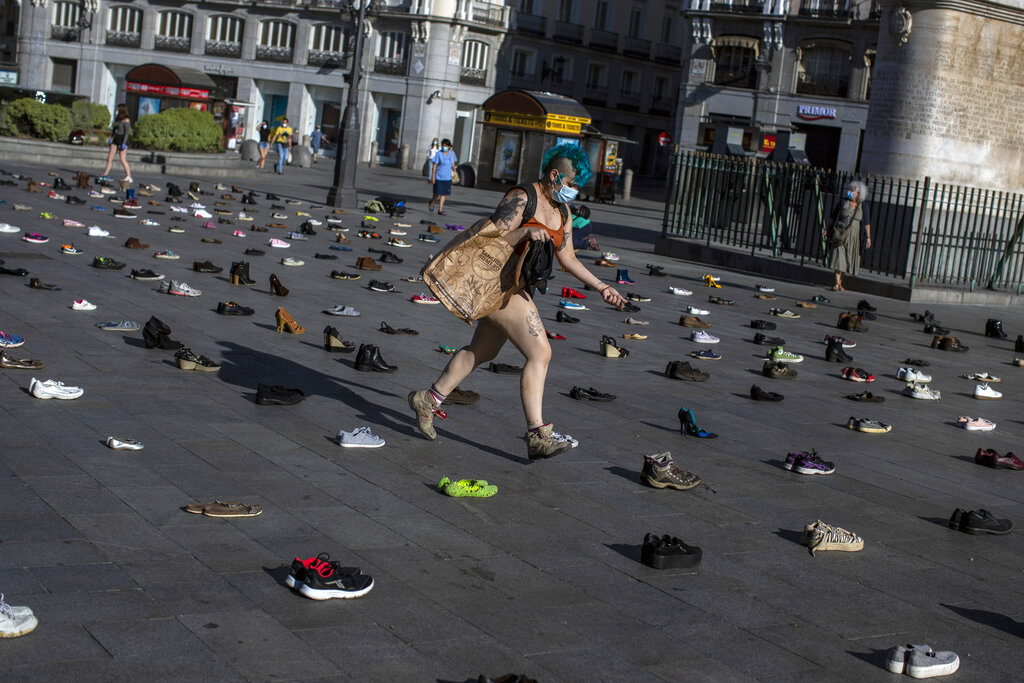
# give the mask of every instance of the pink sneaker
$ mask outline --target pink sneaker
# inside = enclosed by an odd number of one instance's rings
[[[206,229],[214,229],[217,227],[212,223],[213,222],[208,221],[204,222],[202,227]]]
[[[268,239],[268,245],[272,247],[281,248],[288,248],[292,245],[286,241],[275,238]]]
[[[233,235],[237,237],[246,237],[246,233],[240,230],[235,230],[234,232],[233,230]]]
[[[423,304],[438,304],[440,303],[438,299],[432,296],[428,295],[424,293],[419,294],[415,295],[411,298],[412,303]]]

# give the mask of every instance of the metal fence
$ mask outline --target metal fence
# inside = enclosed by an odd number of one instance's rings
[[[929,283],[967,287],[1024,288],[1024,195],[945,184],[880,176],[858,177],[852,174],[796,164],[785,164],[697,152],[678,152],[673,156],[662,234],[700,240],[735,248],[749,249],[750,253],[828,266],[827,234],[842,193],[853,178],[863,180],[869,188],[865,222],[871,225],[872,248],[863,250],[861,267],[871,272],[908,280],[910,285]]]

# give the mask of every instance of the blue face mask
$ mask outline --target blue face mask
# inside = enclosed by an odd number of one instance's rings
[[[578,189],[572,188],[564,183],[564,175],[559,173],[558,182],[561,183],[561,187],[554,195],[555,202],[556,201],[563,204],[571,203],[578,195]]]
[[[853,201],[855,197],[855,193],[853,191],[849,190],[844,195],[847,200]]]

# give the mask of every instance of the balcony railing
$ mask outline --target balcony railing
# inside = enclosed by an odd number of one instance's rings
[[[640,93],[637,91],[620,91],[618,94],[618,98],[617,107],[621,109],[638,110],[640,101]]]
[[[510,86],[514,88],[527,89],[532,89],[535,87],[537,78],[535,73],[520,73],[518,74],[513,72],[510,81]]]
[[[559,23],[553,37],[554,41],[573,44],[581,44],[583,39],[583,26],[577,24],[565,23]]]
[[[213,41],[207,40],[205,44],[205,55],[225,57],[240,58],[242,46],[241,43],[235,42]]]
[[[313,50],[309,50],[307,58],[307,64],[313,66],[323,66],[335,68],[347,68],[348,64],[348,55],[345,53],[333,51]]]
[[[645,59],[650,58],[651,45],[651,41],[643,39],[626,36],[623,48],[623,54]]]
[[[660,63],[675,65],[680,65],[682,57],[681,52],[681,47],[663,43],[658,43],[655,47],[655,60]]]
[[[374,71],[379,74],[393,75],[402,76],[406,75],[407,69],[407,63],[405,59],[385,58],[378,57],[375,61]]]
[[[614,52],[618,50],[618,33],[595,29],[591,31],[589,45],[592,49],[601,51]]]
[[[650,114],[655,115],[671,116],[674,107],[676,103],[673,99],[666,97],[656,97],[652,100],[649,112]]]
[[[177,37],[156,35],[154,48],[158,50],[176,52],[189,52],[191,48],[191,39],[188,37]]]
[[[474,4],[472,11],[472,21],[498,27],[507,27],[507,16],[504,8],[496,6],[482,6]]]
[[[80,30],[76,27],[52,25],[51,30],[51,39],[69,42],[78,40],[80,36]]]
[[[541,90],[552,93],[569,97],[573,97],[573,85],[571,82],[561,81],[551,81],[541,84]]]
[[[746,14],[763,14],[764,0],[734,0],[730,1],[710,2],[710,11],[715,12]]]
[[[263,61],[267,61],[283,63],[291,63],[294,58],[294,47],[281,47],[263,46],[261,45],[256,47],[256,59]]]
[[[814,17],[826,19],[845,19],[851,16],[851,10],[847,7],[848,3],[847,0],[802,0],[799,11],[800,16]]]
[[[516,18],[517,30],[522,33],[543,37],[546,32],[546,17],[519,13]]]
[[[460,83],[468,85],[482,86],[486,86],[486,70],[484,69],[462,68],[460,74]]]
[[[141,43],[141,34],[137,32],[129,32],[107,31],[106,36],[106,44],[110,46],[129,47],[138,48]]]

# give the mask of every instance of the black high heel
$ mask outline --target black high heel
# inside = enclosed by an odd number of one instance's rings
[[[712,433],[700,428],[696,424],[693,411],[685,407],[681,407],[678,413],[678,417],[680,422],[680,434],[686,436],[693,436],[699,438],[716,438],[717,434]]]

